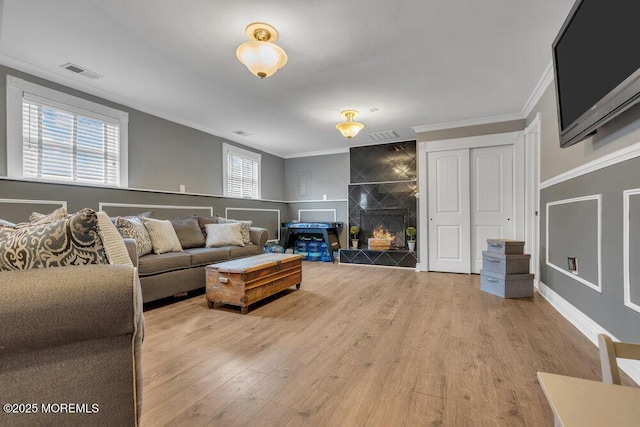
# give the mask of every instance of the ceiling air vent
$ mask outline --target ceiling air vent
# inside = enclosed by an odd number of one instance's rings
[[[394,131],[383,131],[381,132],[373,133],[368,135],[371,139],[378,142],[381,141],[385,141],[394,139],[398,137],[399,135]]]
[[[236,130],[231,132],[233,132],[233,133],[243,137],[250,136],[251,134],[245,131],[241,130]]]
[[[76,64],[68,63],[61,66],[63,68],[72,72],[94,80],[102,78],[103,76],[99,74],[89,70],[88,70]]]

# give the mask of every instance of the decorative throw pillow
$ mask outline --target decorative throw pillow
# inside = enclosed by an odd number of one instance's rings
[[[235,223],[230,223],[228,224],[206,224],[206,231],[207,235],[206,242],[206,247],[216,247],[233,245],[234,246],[244,246],[241,231],[241,224]]]
[[[12,227],[5,226],[0,228],[0,270],[20,270],[71,265],[104,264],[108,262],[98,227],[98,221],[96,212],[90,209],[84,209],[75,214],[53,222]]]
[[[159,254],[170,252],[178,252],[183,250],[177,235],[170,221],[168,220],[159,220],[146,217],[142,219],[150,237],[154,253]]]
[[[175,218],[170,220],[177,235],[183,249],[198,247],[203,247],[205,244],[205,238],[199,225],[198,218],[195,214],[180,218]]]
[[[201,229],[202,234],[206,237],[206,225],[209,224],[218,224],[218,219],[219,221],[220,217],[216,215],[217,216],[207,217],[198,217],[198,222]]]
[[[138,257],[151,253],[152,249],[152,244],[147,230],[142,222],[142,219],[136,217],[130,218],[118,217],[116,221],[116,227],[118,231],[123,238],[133,238],[136,242]]]
[[[15,224],[5,220],[1,219],[0,220],[0,226],[6,226],[11,227],[15,226]]]
[[[218,221],[219,224],[237,223],[241,224],[241,230],[243,242],[246,246],[247,245],[251,244],[250,236],[250,232],[252,225],[252,221],[246,221],[238,220],[223,218],[219,218]]]
[[[152,217],[153,213],[153,211],[148,211],[136,215],[134,216],[123,216],[123,218],[130,219],[135,218]],[[111,222],[112,222],[115,227],[117,220],[118,216],[110,216],[109,218]]]
[[[101,236],[107,258],[110,264],[134,266],[121,236],[105,212],[100,211],[95,214],[97,214],[99,232]]]
[[[68,217],[68,213],[64,207],[61,207],[49,214],[43,214],[36,212],[32,212],[29,218],[30,224],[33,225],[48,223],[60,220]]]

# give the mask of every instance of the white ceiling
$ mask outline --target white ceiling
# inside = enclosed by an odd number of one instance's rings
[[[486,118],[521,116],[523,107],[551,60],[551,43],[575,0],[218,0],[5,0],[0,38],[0,63],[256,148],[284,157],[339,151],[351,146],[372,144],[369,133],[393,130],[399,134],[398,140],[416,139],[412,127]],[[235,57],[236,47],[247,40],[243,29],[253,21],[269,22],[281,33],[277,44],[288,53],[288,65],[264,81],[252,75]],[[359,109],[358,119],[366,128],[353,140],[344,139],[334,127],[341,120],[340,110]],[[105,76],[95,82],[59,67],[69,61]],[[250,136],[238,137],[236,130],[248,132]]]

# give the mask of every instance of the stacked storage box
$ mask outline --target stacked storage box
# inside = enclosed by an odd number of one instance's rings
[[[529,274],[529,267],[530,255],[523,253],[525,242],[506,239],[487,239],[488,250],[483,252],[483,268],[481,272],[481,279],[480,290],[505,298],[533,297],[533,274]]]

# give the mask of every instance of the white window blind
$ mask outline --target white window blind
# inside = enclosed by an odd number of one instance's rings
[[[7,127],[7,175],[12,178],[77,183],[87,185],[128,187],[128,113],[117,109],[42,86],[8,75],[6,83]]]
[[[74,111],[73,107],[60,105],[52,101],[25,93],[23,100],[23,177],[28,178],[38,178],[97,183],[118,186],[119,182],[119,142],[120,134],[119,123],[113,119]]]
[[[253,198],[260,198],[260,169],[261,155],[243,150],[224,144],[224,151],[226,155],[225,180],[225,195],[230,197]]]

